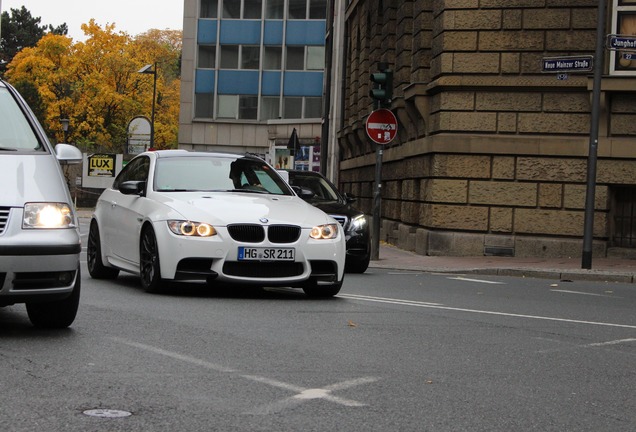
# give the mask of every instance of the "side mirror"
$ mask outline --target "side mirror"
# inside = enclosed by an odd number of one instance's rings
[[[76,147],[68,144],[64,144],[60,143],[55,146],[55,153],[57,159],[61,165],[74,164],[78,164],[82,162],[83,155],[81,151]]]
[[[127,181],[119,184],[119,191],[126,195],[142,195],[145,189],[146,183],[145,181]]]
[[[312,198],[315,194],[312,190],[306,187],[298,186],[292,186],[292,188],[297,195],[304,200],[308,200]]]
[[[345,199],[348,203],[352,203],[356,201],[357,199],[353,194],[347,193],[345,193],[343,194]]]

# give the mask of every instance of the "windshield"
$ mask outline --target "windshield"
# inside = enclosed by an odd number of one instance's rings
[[[170,192],[193,191],[225,191],[263,193],[282,195],[293,195],[282,178],[266,163],[257,159],[239,157],[235,158],[214,156],[198,156],[196,157],[172,157],[158,160],[155,172],[154,187],[156,191]]]
[[[314,194],[310,201],[338,201],[340,198],[338,193],[334,188],[327,180],[320,176],[312,175],[306,175],[295,173],[292,178],[290,175],[290,181],[292,185],[303,187],[310,189]]]
[[[0,152],[5,151],[15,151],[36,150],[40,149],[40,144],[34,132],[16,101],[14,99],[7,88],[0,87]]]

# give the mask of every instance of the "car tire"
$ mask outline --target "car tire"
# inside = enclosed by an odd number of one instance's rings
[[[69,327],[75,319],[79,305],[81,286],[81,276],[79,267],[78,266],[73,291],[69,296],[61,300],[42,302],[27,302],[26,307],[28,316],[32,324],[37,328],[58,329]]]
[[[367,269],[369,265],[370,261],[370,254],[361,259],[355,258],[351,258],[346,261],[345,267],[345,271],[349,273],[355,273],[360,274],[364,273]]]
[[[91,223],[88,236],[87,247],[87,267],[92,278],[99,279],[113,279],[117,277],[119,273],[119,270],[104,266],[102,259],[101,243],[100,238],[98,224],[93,220]]]
[[[325,298],[332,297],[338,294],[343,284],[344,276],[342,280],[331,285],[319,285],[316,280],[310,279],[302,288],[304,292],[308,297],[315,298]]]
[[[145,227],[142,232],[140,242],[140,276],[141,284],[144,290],[149,293],[155,293],[161,290],[163,283],[160,274],[160,263],[158,247],[154,230],[150,227]]]

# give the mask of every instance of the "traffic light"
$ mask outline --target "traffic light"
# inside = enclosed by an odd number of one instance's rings
[[[370,90],[370,97],[377,101],[381,107],[390,107],[391,103],[393,87],[393,71],[387,68],[382,68],[380,72],[372,73],[370,74],[370,78],[373,83],[373,89]]]

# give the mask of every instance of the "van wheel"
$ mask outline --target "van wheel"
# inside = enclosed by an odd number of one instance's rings
[[[87,247],[87,264],[89,272],[92,278],[99,279],[113,279],[117,277],[119,273],[119,270],[107,267],[103,264],[99,229],[95,220],[92,219],[89,231]]]
[[[80,269],[78,268],[76,274],[75,282],[73,290],[69,297],[61,300],[42,302],[34,302],[26,303],[26,307],[29,318],[32,324],[36,327],[40,328],[59,329],[69,327],[73,322],[76,316],[80,299],[81,283],[81,278]]]

